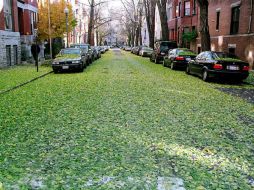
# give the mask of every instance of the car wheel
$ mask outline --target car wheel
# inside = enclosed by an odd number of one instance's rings
[[[165,59],[164,61],[163,59],[163,63],[162,63],[165,68],[166,66]]]
[[[155,60],[155,64],[159,64],[159,61],[156,57]]]
[[[175,64],[172,62],[170,66],[171,69],[174,70],[175,70]]]
[[[188,64],[185,71],[186,73],[186,74],[190,75],[190,68]]]
[[[53,71],[56,75],[58,72],[58,70],[57,69],[53,69]]]
[[[150,62],[153,62],[152,55],[150,57]]]
[[[207,82],[209,79],[208,73],[206,69],[204,69],[202,73],[202,80]]]

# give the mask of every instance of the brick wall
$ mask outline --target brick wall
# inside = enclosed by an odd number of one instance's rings
[[[244,60],[249,62],[253,68],[254,61],[253,63],[254,57],[254,22],[252,20],[252,30],[248,34],[249,26],[249,20],[251,11],[250,0],[240,0],[242,1],[236,0],[227,1],[221,0],[214,0],[210,1],[209,8],[209,29],[211,37],[211,46],[212,50],[219,51],[223,51],[228,52],[229,48],[233,48],[237,56]],[[239,29],[237,34],[232,35],[230,34],[231,24],[232,7],[236,6],[240,6],[240,16]],[[218,10],[220,12],[219,27],[216,31],[216,17]],[[254,16],[254,11],[252,16],[254,21]],[[198,39],[198,43],[200,44],[200,39]]]

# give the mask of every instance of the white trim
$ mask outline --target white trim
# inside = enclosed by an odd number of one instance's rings
[[[21,2],[17,2],[17,7],[27,10],[29,10],[33,12],[38,12],[38,8],[34,7],[33,5],[20,3]]]
[[[254,38],[254,33],[250,33],[252,34],[243,34],[229,35],[220,35],[226,38],[237,37],[248,37],[253,36]],[[212,36],[209,38],[214,38],[212,39],[217,38],[220,36]],[[201,38],[196,38],[199,39]]]
[[[228,44],[228,48],[236,48],[236,44]]]
[[[0,34],[1,38],[6,36],[19,37],[20,37],[20,33],[19,32],[7,31],[9,30],[5,31],[6,30],[0,30]]]
[[[241,5],[241,0],[237,2],[231,4],[231,8],[233,8]]]

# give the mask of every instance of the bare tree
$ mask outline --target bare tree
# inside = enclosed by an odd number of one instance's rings
[[[201,43],[201,47],[202,51],[209,51],[211,48],[210,41],[210,37],[208,21],[208,7],[209,3],[208,0],[197,0],[198,5],[199,3],[200,11],[200,29]]]
[[[161,23],[162,36],[162,40],[169,40],[169,31],[167,21],[167,15],[166,8],[167,0],[156,0],[157,5],[159,10],[159,12]],[[203,0],[199,0],[201,1]]]
[[[154,48],[154,41],[155,25],[155,12],[156,2],[153,0],[143,0],[143,2],[145,10],[145,16],[147,24],[147,26],[149,37],[149,46],[152,48]]]

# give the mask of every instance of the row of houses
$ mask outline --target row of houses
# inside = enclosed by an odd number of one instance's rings
[[[208,17],[210,36],[211,34],[211,49],[215,51],[225,51],[237,55],[242,59],[249,62],[253,68],[254,62],[254,0],[209,0],[209,6]],[[188,47],[196,52],[201,52],[201,42],[199,36],[189,43],[183,40],[183,34],[193,31],[199,31],[200,21],[199,19],[200,15],[200,11],[196,0],[167,0],[167,14],[169,33],[169,39],[172,40],[177,41],[178,45]],[[158,12],[158,8],[156,8],[155,25],[155,36],[156,40],[161,39],[161,30],[159,13]],[[149,40],[146,26],[144,25],[142,31],[143,37],[143,42],[147,45],[149,44]]]
[[[4,67],[19,64],[23,61],[31,60],[32,56],[31,51],[31,46],[34,41],[36,32],[38,17],[38,8],[41,4],[45,4],[46,0],[0,0],[0,67]],[[69,33],[68,40],[72,43],[82,43],[86,42],[87,38],[87,27],[85,23],[88,23],[87,7],[83,4],[76,0],[70,0],[66,2],[71,3],[73,8],[73,12],[77,22],[77,25],[73,31]],[[42,42],[41,47],[40,57],[44,57],[44,45]],[[51,0],[52,2],[57,0]],[[65,37],[65,43],[67,40]]]

